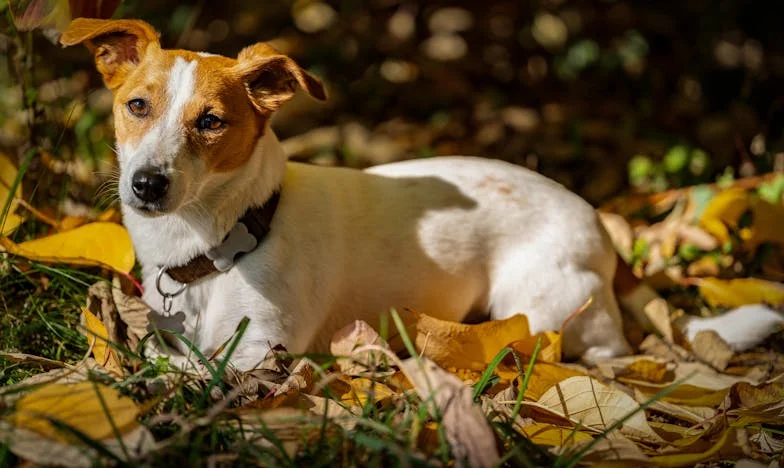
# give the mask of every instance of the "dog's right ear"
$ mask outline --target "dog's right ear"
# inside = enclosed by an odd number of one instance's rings
[[[146,22],[138,20],[111,20],[78,18],[73,20],[66,31],[60,36],[60,41],[63,46],[69,46],[82,43],[94,54],[97,69],[102,75],[107,88],[113,90],[120,86],[129,72],[142,60],[149,46],[160,47],[158,35],[154,28]]]

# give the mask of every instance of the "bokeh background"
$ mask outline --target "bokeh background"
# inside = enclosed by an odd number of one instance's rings
[[[599,204],[626,190],[650,191],[783,169],[784,85],[784,41],[776,2],[735,0],[641,1],[608,0],[474,1],[342,0],[334,1],[132,1],[68,2],[74,11],[148,20],[161,32],[163,45],[234,55],[246,44],[267,40],[324,80],[331,96],[326,105],[301,95],[286,106],[272,123],[293,159],[321,164],[361,167],[402,159],[461,154],[500,158],[538,170]],[[3,13],[0,45],[0,150],[21,160],[27,147],[36,146],[47,150],[30,161],[25,188],[37,207],[56,204],[57,213],[103,208],[112,201],[111,190],[99,190],[113,169],[110,94],[104,89],[85,48],[60,49],[46,37],[56,37],[56,26],[19,33],[7,2],[1,1]],[[15,2],[18,9],[35,1]]]

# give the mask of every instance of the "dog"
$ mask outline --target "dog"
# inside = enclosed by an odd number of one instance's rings
[[[409,308],[446,320],[505,319],[516,314],[527,314],[532,332],[558,329],[591,297],[591,305],[566,325],[562,344],[565,356],[590,362],[630,353],[613,284],[618,258],[595,210],[581,198],[538,173],[500,161],[465,157],[443,157],[382,165],[363,171],[289,163],[269,124],[271,116],[300,88],[316,99],[327,99],[321,81],[265,43],[251,45],[232,58],[191,51],[162,49],[157,32],[142,20],[75,19],[61,37],[62,45],[86,44],[112,96],[120,176],[119,187],[123,216],[142,268],[145,301],[156,310],[157,325],[179,331],[206,355],[219,354],[244,317],[250,319],[241,343],[230,359],[239,369],[252,369],[273,346],[281,344],[294,353],[326,350],[333,332],[358,318],[374,325],[389,308]],[[624,297],[650,294],[633,286]]]

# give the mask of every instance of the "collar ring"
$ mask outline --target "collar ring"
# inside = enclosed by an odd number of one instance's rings
[[[163,302],[163,308],[164,312],[169,313],[171,310],[173,299],[183,293],[187,288],[189,284],[181,284],[177,290],[173,292],[167,292],[162,289],[161,282],[164,273],[167,271],[167,267],[161,266],[158,271],[155,282],[155,285],[158,293],[162,296]]]

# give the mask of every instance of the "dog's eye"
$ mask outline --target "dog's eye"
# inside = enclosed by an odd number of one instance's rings
[[[198,119],[197,124],[197,128],[200,130],[216,130],[222,127],[224,123],[220,118],[212,114],[206,114]]]
[[[138,117],[145,117],[149,112],[149,108],[146,100],[136,98],[138,99],[133,99],[128,102],[127,105],[131,113]]]

